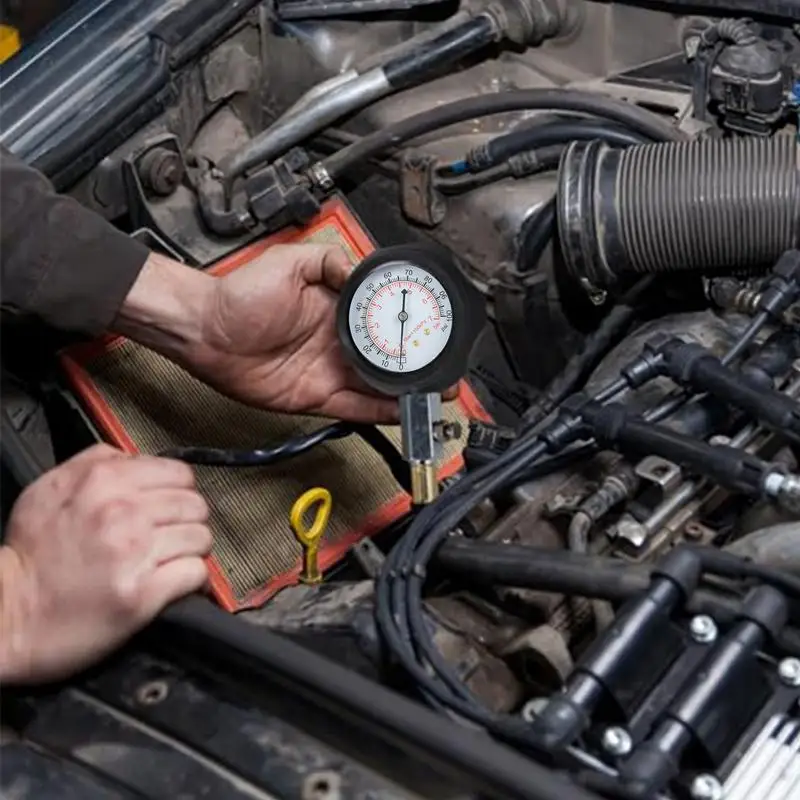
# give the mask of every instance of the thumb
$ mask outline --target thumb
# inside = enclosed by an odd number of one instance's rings
[[[327,287],[338,292],[344,285],[353,268],[353,264],[345,251],[339,246],[316,245],[311,247],[304,253],[300,269],[304,280],[310,284],[321,283]]]

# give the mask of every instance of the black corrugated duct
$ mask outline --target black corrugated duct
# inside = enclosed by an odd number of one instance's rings
[[[567,266],[575,277],[596,287],[612,285],[622,274],[677,271],[756,272],[769,268],[782,253],[797,246],[800,223],[800,177],[797,146],[793,136],[781,135],[770,138],[711,139],[650,144],[617,150],[600,141],[572,143],[565,152],[560,165],[558,193],[558,219],[561,244]]]

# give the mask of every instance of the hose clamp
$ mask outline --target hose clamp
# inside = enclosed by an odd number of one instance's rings
[[[308,169],[308,175],[312,185],[326,192],[330,191],[335,187],[335,182],[322,162],[316,162]]]

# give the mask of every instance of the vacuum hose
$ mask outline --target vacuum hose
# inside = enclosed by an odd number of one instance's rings
[[[767,269],[785,251],[797,247],[800,218],[800,176],[795,138],[781,135],[768,139],[748,138],[657,143],[617,150],[600,141],[575,142],[567,148],[561,160],[557,197],[559,233],[567,269],[585,286],[599,288],[613,284],[624,273],[659,273],[676,270],[754,272]]]

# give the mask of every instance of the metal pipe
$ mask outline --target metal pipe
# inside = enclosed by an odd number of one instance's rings
[[[324,94],[336,90],[341,86],[359,77],[359,72],[353,68],[342,73],[336,75],[313,86],[306,92],[291,106],[283,113],[279,119],[280,122],[284,122],[290,117],[294,115]]]
[[[333,90],[317,96],[311,89],[313,104],[306,100],[287,117],[280,119],[269,128],[252,140],[246,148],[235,153],[220,164],[228,191],[236,177],[257,164],[268,162],[342,117],[387,95],[392,90],[389,81],[381,68],[375,68],[353,79],[346,81]]]

